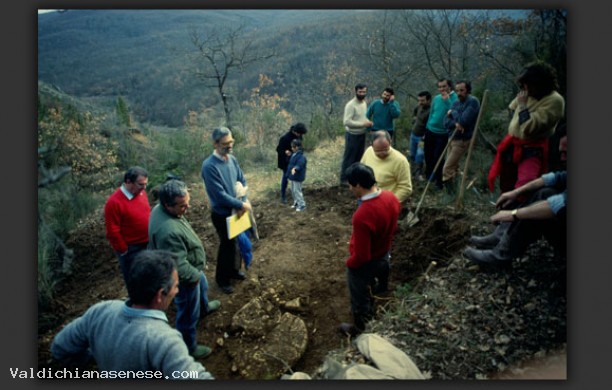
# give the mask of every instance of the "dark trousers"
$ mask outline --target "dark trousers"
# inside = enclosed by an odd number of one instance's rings
[[[118,258],[121,272],[125,281],[127,286],[127,278],[129,273],[129,269],[136,255],[142,250],[147,249],[148,243],[144,242],[146,243],[134,244],[128,245],[128,249],[126,253],[122,255],[118,255]]]
[[[365,323],[374,315],[374,308],[372,294],[376,287],[376,280],[385,281],[388,279],[390,266],[388,257],[373,260],[357,269],[347,268],[347,279],[350,296],[351,308],[355,326],[362,331],[365,327]]]
[[[347,168],[354,163],[360,161],[362,157],[365,150],[365,143],[366,137],[365,133],[361,135],[355,135],[345,131],[345,146],[341,169],[340,179],[341,183],[345,183],[347,181],[345,173]]]
[[[444,156],[434,173],[433,170],[441,156],[448,142],[448,134],[440,134],[434,133],[429,130],[426,130],[424,145],[424,149],[426,169],[426,176],[428,180],[434,182],[438,188],[442,188],[442,172],[444,164]]]
[[[288,179],[287,172],[287,168],[286,168],[281,172],[283,172],[281,180],[281,196],[282,200],[285,200],[286,198],[286,193],[288,185]]]
[[[567,248],[566,245],[566,214],[565,210],[561,210],[556,216],[550,219],[540,220],[518,220],[512,223],[506,232],[507,237],[500,242],[500,249],[506,249],[511,257],[517,257],[523,254],[529,245],[544,237],[555,250],[558,255],[565,257]],[[557,193],[553,188],[545,187],[535,192],[529,200],[522,205],[523,207],[547,198]]]
[[[227,216],[224,216],[211,212],[211,219],[219,237],[219,247],[218,251],[215,278],[216,283],[220,286],[229,286],[230,284],[231,277],[239,271],[239,265],[236,261],[236,243],[235,239],[228,239],[227,225],[226,220]]]

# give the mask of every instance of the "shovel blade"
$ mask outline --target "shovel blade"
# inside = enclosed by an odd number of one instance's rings
[[[411,211],[407,214],[406,219],[406,223],[408,227],[411,227],[415,225],[419,222],[419,219],[417,215]]]

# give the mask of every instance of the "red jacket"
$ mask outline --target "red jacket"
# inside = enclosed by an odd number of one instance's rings
[[[126,252],[129,244],[139,244],[148,242],[148,228],[150,212],[150,207],[147,195],[144,190],[130,200],[125,196],[120,187],[110,196],[105,205],[104,211],[106,230],[106,236],[112,247],[117,253],[122,253]]]
[[[393,238],[396,231],[401,206],[399,201],[392,192],[385,190],[381,190],[380,194],[373,198],[363,201],[354,214],[352,220],[353,229],[349,247],[350,257],[345,261],[348,268],[359,268],[374,259],[382,258],[390,250]]]

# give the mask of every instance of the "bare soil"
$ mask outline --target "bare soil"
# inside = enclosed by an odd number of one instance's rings
[[[205,196],[194,196],[187,217],[205,245],[208,259],[206,274],[210,283],[209,298],[222,301],[221,310],[205,318],[198,326],[198,342],[214,347],[214,353],[201,362],[217,379],[244,379],[249,377],[237,367],[229,352],[244,348],[238,335],[233,335],[230,329],[231,317],[248,301],[263,294],[275,296],[278,305],[297,298],[306,303],[305,309],[297,313],[306,323],[309,339],[306,354],[292,369],[314,375],[331,351],[346,350],[350,340],[336,330],[340,322],[351,320],[344,262],[348,254],[348,243],[351,232],[351,218],[357,202],[347,188],[334,187],[305,189],[306,211],[299,213],[275,199],[252,198],[260,239],[254,242],[253,262],[247,273],[247,280],[234,282],[235,293],[224,295],[213,282],[218,239],[210,220],[209,209]],[[455,213],[452,208],[424,208],[419,213],[420,222],[414,226],[400,225],[392,252],[391,290],[408,285],[431,289],[432,281],[443,280],[445,275],[462,275],[460,291],[452,291],[451,300],[460,301],[465,294],[469,300],[487,300],[485,295],[473,298],[480,291],[489,291],[499,284],[508,284],[508,276],[483,273],[476,274],[457,257],[471,233],[482,229],[484,217],[470,213]],[[72,274],[59,284],[52,305],[39,311],[38,368],[58,366],[49,353],[49,343],[62,326],[82,313],[95,302],[106,299],[121,299],[127,296],[117,262],[104,236],[103,214],[101,210],[82,224],[67,244],[76,251]],[[495,372],[513,363],[532,357],[534,353],[563,345],[565,341],[565,321],[551,334],[530,333],[529,325],[521,321],[520,339],[503,340],[506,344],[510,343],[514,354],[501,365],[481,363],[489,357],[481,346],[470,353],[462,350],[456,356],[469,367],[479,366],[467,371],[454,366],[448,355],[454,349],[432,343],[428,344],[416,337],[398,339],[420,368],[429,372],[435,378],[473,378],[482,373]],[[449,313],[421,329],[418,315],[436,316],[425,308],[421,312],[397,321],[398,328],[413,329],[416,335],[429,332],[427,337],[434,339],[437,322],[451,322]],[[531,314],[565,319],[564,291],[555,291],[558,304],[531,309]],[[526,287],[514,286],[514,296],[534,296],[534,290],[548,291],[550,285],[537,283],[526,291],[528,281],[520,280],[520,274],[517,284],[524,283]],[[482,312],[477,320],[488,326],[496,326],[505,310]],[[379,317],[385,317],[385,305],[398,305],[397,294],[391,293],[378,297]],[[449,282],[436,284],[439,294],[449,294],[448,288],[458,289],[456,284]],[[399,332],[390,325],[380,332],[393,338]],[[433,260],[437,265],[425,281],[422,276]],[[463,326],[480,327],[475,322],[455,323],[456,330]],[[473,329],[477,335],[490,334],[490,329]],[[170,324],[174,325],[174,307],[168,313]],[[465,316],[460,308],[452,315]]]

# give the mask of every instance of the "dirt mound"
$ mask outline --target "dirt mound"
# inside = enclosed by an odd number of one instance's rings
[[[345,262],[351,231],[351,217],[357,205],[356,200],[346,188],[330,187],[305,189],[306,211],[299,213],[275,199],[252,198],[260,239],[253,243],[253,262],[247,273],[247,280],[234,283],[235,291],[232,295],[222,294],[213,282],[218,238],[210,220],[210,213],[206,198],[201,192],[192,192],[192,206],[186,215],[205,245],[208,261],[206,273],[210,285],[209,296],[222,302],[221,310],[207,317],[198,326],[198,341],[214,348],[214,353],[201,362],[217,379],[245,379],[245,371],[231,356],[249,356],[251,343],[244,343],[240,334],[231,331],[231,318],[244,305],[255,297],[265,296],[282,311],[286,311],[286,303],[298,299],[303,303],[299,312],[292,312],[303,320],[308,330],[308,344],[305,356],[291,369],[312,373],[320,366],[328,352],[347,347],[347,339],[336,331],[337,324],[351,319],[350,314]],[[104,237],[103,215],[101,211],[83,223],[68,244],[75,252],[74,269],[72,275],[59,285],[54,303],[48,310],[39,312],[39,368],[58,365],[50,358],[49,345],[53,336],[63,325],[82,313],[92,304],[103,299],[121,299],[127,296],[117,262]],[[423,207],[419,214],[420,222],[412,228],[402,223],[397,234],[392,252],[390,290],[408,283],[414,283],[434,260],[440,269],[448,264],[462,247],[469,236],[473,216],[454,213],[452,209],[430,209]],[[174,325],[174,306],[168,312],[170,323]],[[379,302],[392,301],[392,297],[383,298]],[[257,379],[273,379],[265,376]]]

